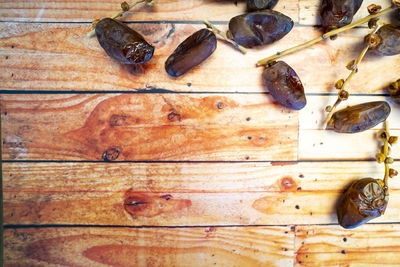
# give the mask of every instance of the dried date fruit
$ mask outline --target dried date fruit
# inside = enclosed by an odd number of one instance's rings
[[[175,77],[179,77],[194,67],[202,62],[206,59],[216,50],[217,42],[215,34],[207,29],[201,29],[190,36],[181,43],[168,58],[165,63],[165,68],[168,74]]]
[[[320,14],[321,18],[322,25],[325,33],[326,32],[342,27],[351,23],[354,15],[359,9],[363,1],[364,0],[323,0],[322,2]]]
[[[229,23],[229,27],[228,36],[237,43],[246,47],[252,47],[271,43],[280,39],[290,32],[293,27],[293,22],[291,18],[279,12],[271,10],[264,10],[240,15],[232,18]]]
[[[400,105],[400,79],[390,85],[389,87],[389,91],[390,95],[394,102]]]
[[[338,204],[337,211],[338,220],[340,225],[345,228],[350,229],[354,228],[384,214],[389,199],[386,197],[384,189],[382,187],[383,181],[370,178],[364,178],[353,182],[345,192]]]
[[[154,52],[154,47],[147,43],[145,39],[138,33],[124,24],[116,20],[109,18],[105,18],[96,23],[95,33],[100,44],[109,56],[120,63],[127,64],[141,64],[150,60]]]
[[[267,9],[271,9],[277,4],[278,0],[247,0],[247,10],[251,12],[252,11],[257,11]]]
[[[375,51],[375,53],[385,56],[388,56],[400,54],[400,25],[387,24],[378,29],[377,34],[372,35],[376,40],[375,45],[370,47],[371,50]],[[367,40],[372,38],[370,34],[366,39]]]
[[[272,62],[264,71],[262,75],[264,84],[269,91],[272,97],[278,102],[282,105],[290,109],[299,110],[303,108],[306,104],[306,99],[303,86],[297,74],[289,65],[282,61]]]
[[[390,115],[391,109],[388,103],[384,101],[377,101],[375,102],[370,102],[348,107],[339,111],[335,112],[329,121],[326,129],[331,130],[342,133],[356,133],[364,131],[371,128],[384,121]]]

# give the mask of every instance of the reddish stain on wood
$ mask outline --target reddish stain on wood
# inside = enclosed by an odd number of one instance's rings
[[[66,257],[62,257],[58,254],[61,249],[65,248],[72,243],[82,241],[89,239],[89,235],[85,234],[62,237],[50,238],[36,241],[31,243],[25,248],[24,253],[26,258],[34,259],[44,263],[68,266],[76,266],[73,259]],[[28,243],[33,236],[34,235],[27,235],[23,238],[26,238]]]
[[[160,215],[160,214],[177,212],[190,207],[192,204],[191,200],[187,199],[173,199],[171,195],[164,195],[162,196],[150,194],[144,194],[135,192],[129,189],[125,194],[123,203],[125,211],[129,213],[133,218],[140,217],[154,217]]]
[[[244,123],[231,116],[235,115],[235,109],[241,105],[228,97],[218,96],[197,97],[181,96],[175,97],[153,94],[136,96],[127,94],[108,98],[96,105],[82,127],[64,134],[64,139],[69,140],[69,144],[76,143],[84,153],[85,158],[93,160],[104,160],[103,154],[107,149],[118,147],[120,152],[115,160],[121,161],[128,160],[135,160],[204,159],[211,160],[208,155],[223,151],[229,146],[230,150],[247,151],[255,150],[259,154],[260,149],[275,146],[282,137],[277,136],[275,128],[267,129],[261,126],[249,125],[245,127],[236,127],[237,123]],[[237,120],[233,125],[226,125],[226,119]],[[243,142],[243,136],[253,136],[252,140]],[[220,110],[217,106],[219,102],[224,102],[224,109]],[[252,104],[242,110],[256,108]],[[236,155],[235,158],[244,158],[244,155]],[[265,138],[268,134],[271,138]],[[292,150],[287,152],[292,154]]]

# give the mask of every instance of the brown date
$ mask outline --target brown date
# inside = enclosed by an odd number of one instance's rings
[[[289,65],[282,61],[278,61],[276,62],[272,62],[264,71],[262,75],[264,84],[269,91],[272,97],[278,102],[282,105],[290,109],[299,110],[303,108],[306,104],[306,99],[303,86],[297,74]]]
[[[290,32],[293,27],[293,22],[291,18],[279,12],[271,10],[263,10],[240,15],[232,18],[229,22],[229,26],[228,37],[244,47],[252,47],[271,43],[280,39]]]
[[[255,11],[267,9],[271,9],[277,4],[278,0],[247,0],[247,10],[250,11]]]
[[[375,35],[373,35],[376,39],[376,45],[369,47],[376,53],[385,56],[390,56],[400,54],[400,25],[387,24],[378,29]]]
[[[216,37],[214,33],[207,29],[201,29],[190,36],[181,43],[168,58],[165,63],[165,68],[168,74],[175,77],[179,77],[194,67],[202,62],[206,59],[215,51],[217,44]]]
[[[321,20],[324,32],[326,32],[342,27],[351,23],[354,15],[359,9],[363,1],[364,0],[323,0],[322,3],[320,13]]]
[[[342,133],[356,133],[364,131],[371,128],[384,121],[390,115],[391,109],[388,103],[384,101],[377,101],[375,102],[370,102],[348,107],[334,113],[332,117],[329,121],[326,129],[331,130]]]
[[[109,18],[104,18],[97,23],[95,31],[99,43],[110,57],[119,62],[125,64],[141,64],[150,60],[154,52],[154,47],[147,43],[145,39],[138,33],[124,24],[116,20]]]
[[[400,105],[400,79],[390,85],[389,87],[389,91],[390,95],[394,102]]]
[[[389,199],[385,195],[385,193],[380,184],[383,184],[383,181],[370,178],[364,178],[353,182],[345,192],[338,204],[337,211],[338,221],[341,226],[347,229],[352,229],[384,214]]]

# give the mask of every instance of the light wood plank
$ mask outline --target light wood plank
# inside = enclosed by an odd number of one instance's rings
[[[335,205],[342,192],[353,180],[368,177],[383,178],[383,166],[373,162],[306,162],[304,163],[190,163],[121,163],[117,164],[97,163],[5,163],[3,168],[4,218],[5,224],[39,224],[144,225],[170,226],[183,225],[275,225],[337,223]],[[390,199],[386,214],[372,222],[400,222],[400,179],[390,179]],[[135,205],[124,207],[125,202],[128,198]],[[393,167],[400,170],[400,162],[396,162]]]
[[[92,91],[126,91],[157,88],[176,91],[209,92],[267,92],[262,83],[261,76],[263,69],[254,67],[257,60],[320,35],[319,29],[307,27],[295,27],[286,37],[272,45],[250,50],[246,55],[241,54],[229,45],[220,41],[214,54],[203,63],[179,78],[170,78],[163,68],[166,59],[184,38],[204,26],[199,25],[165,24],[130,24],[156,46],[155,55],[146,65],[135,69],[124,66],[111,60],[102,49],[95,38],[88,39],[85,34],[89,26],[82,24],[62,24],[0,23],[1,34],[0,45],[0,77],[2,81],[0,89],[11,90]],[[350,60],[356,58],[362,49],[363,36],[369,32],[365,29],[357,29],[344,35],[336,41],[329,40],[284,58],[296,71],[304,84],[307,93],[318,93],[335,92],[334,83],[338,80],[346,77],[350,73],[345,67]],[[358,93],[386,93],[385,87],[399,78],[400,68],[400,56],[395,56],[382,58],[368,54],[365,60],[360,64],[358,73],[349,84],[349,90]],[[386,66],[391,66],[389,71]],[[220,29],[226,29],[225,25]]]
[[[295,266],[399,266],[400,262],[400,224],[389,224],[387,225],[364,225],[352,230],[346,230],[338,226],[296,226],[296,236],[295,243],[296,259]]]
[[[0,7],[0,19],[7,21],[38,21],[55,22],[59,21],[66,22],[86,22],[91,21],[97,18],[108,17],[117,12],[120,8],[121,0],[101,1],[86,0],[70,1],[66,0],[56,1],[34,0],[29,1],[17,0],[2,0]],[[204,0],[162,0],[155,4],[154,7],[147,7],[141,4],[131,10],[135,12],[123,18],[127,20],[143,21],[166,20],[179,20],[183,21],[200,20],[222,20],[227,21],[232,17],[244,12],[245,10],[245,1],[226,1],[220,0],[216,1]],[[298,20],[298,0],[286,0],[280,2],[274,9],[282,12],[286,14],[296,21]]]
[[[382,123],[371,129],[360,133],[350,134],[337,133],[333,131],[322,130],[322,124],[327,114],[324,110],[327,105],[332,105],[336,100],[337,96],[307,96],[308,105],[299,113],[299,159],[305,160],[310,159],[369,159],[374,158],[378,151],[379,145],[376,138],[376,133],[384,127]],[[389,97],[367,96],[358,96],[352,95],[348,101],[342,103],[337,110],[339,110],[348,106],[373,101],[388,101],[391,105],[391,113],[388,119],[391,135],[400,136],[400,106],[391,101]],[[393,147],[391,157],[400,159],[400,145],[396,143]]]
[[[299,23],[302,25],[321,25],[320,10],[321,0],[299,0]],[[359,10],[355,15],[353,19],[353,22],[363,18],[369,15],[367,8],[370,4],[376,4],[380,5],[384,8],[391,6],[391,0],[378,0],[380,1],[372,0],[364,0]],[[387,23],[391,22],[396,21],[395,15],[396,16],[395,12],[381,17],[381,21]],[[365,27],[368,25],[364,25]]]
[[[289,227],[231,227],[169,228],[146,228],[140,229],[118,228],[41,228],[5,229],[5,266],[23,265],[28,266],[151,266],[293,266],[294,261],[293,252],[294,234]]]
[[[125,94],[119,95],[105,94],[83,95],[49,95],[47,100],[41,95],[4,95],[1,101],[3,118],[2,132],[3,140],[3,159],[18,160],[30,159],[39,160],[91,160],[102,161],[104,153],[118,150],[119,154],[115,161],[164,161],[169,160],[178,161],[187,160],[191,161],[264,160],[293,160],[297,158],[298,114],[285,109],[270,100],[268,95],[257,94],[253,95],[227,94],[222,95],[174,94]]]

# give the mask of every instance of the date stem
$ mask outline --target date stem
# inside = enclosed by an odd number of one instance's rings
[[[152,6],[157,1],[155,0],[136,0],[130,4],[129,3],[129,7],[126,9],[125,10],[121,8],[121,10],[116,13],[110,17],[110,18],[114,19],[121,16],[125,13],[129,11],[131,9],[138,4],[143,2],[147,2],[147,5]],[[94,35],[95,31],[95,28],[88,33],[87,34],[88,37],[92,37]]]
[[[339,92],[338,94],[338,98],[333,106],[326,111],[330,111],[329,112],[323,124],[323,129],[325,129],[326,128],[328,123],[332,117],[338,105],[343,101],[347,100],[347,99],[349,95],[347,91],[346,92],[345,87],[351,79],[358,71],[358,66],[364,57],[370,47],[371,46],[367,43],[357,59],[354,64],[351,72],[346,79],[341,87]],[[376,32],[379,27],[376,27],[372,33],[372,34]],[[340,97],[346,94],[346,98]]]
[[[215,33],[213,34],[216,34],[223,38],[226,41],[232,44],[233,46],[244,54],[248,53],[247,52],[247,49],[244,47],[240,45],[231,39],[229,39],[225,33],[220,30],[214,25],[208,21],[206,20],[204,20],[203,23]]]
[[[385,141],[384,142],[384,147],[383,152],[385,160],[384,162],[385,166],[385,170],[384,183],[385,194],[388,195],[388,187],[389,169],[389,165],[386,159],[388,158],[389,154],[389,148],[388,150],[389,144],[389,140],[390,136],[389,133],[389,129],[388,120],[385,120],[385,130],[387,137]]]
[[[280,52],[278,52],[274,55],[258,61],[256,65],[259,66],[267,65],[269,61],[273,61],[279,58],[297,51],[301,50],[321,41],[325,40],[331,36],[336,35],[340,33],[361,25],[368,22],[372,19],[379,17],[395,9],[398,9],[399,7],[393,5],[375,14],[369,15],[364,18],[352,23],[337,29],[328,32],[319,37],[304,43],[288,49]]]

